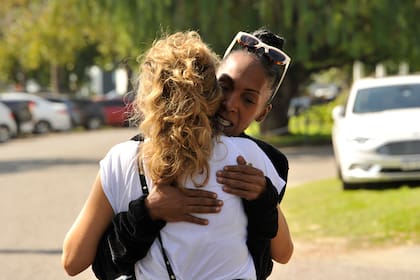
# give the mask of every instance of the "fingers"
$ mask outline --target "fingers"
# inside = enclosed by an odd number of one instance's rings
[[[259,189],[262,184],[262,180],[259,179],[254,177],[241,174],[229,174],[223,173],[223,175],[217,176],[217,182],[225,186],[234,188],[247,190],[250,191]]]
[[[256,175],[251,175],[243,173],[235,172],[223,171],[219,171],[216,173],[217,177],[216,178],[218,183],[228,187],[243,189],[246,189],[250,191],[254,191],[261,192],[261,189],[265,189],[266,180],[263,173]]]
[[[247,200],[253,200],[257,199],[260,193],[260,192],[255,191],[251,191],[248,189],[231,188],[231,187],[224,186],[223,189],[224,192],[243,198]]]
[[[266,185],[266,180],[263,172],[259,169],[252,167],[250,163],[246,163],[245,159],[241,156],[237,156],[237,161],[238,165],[225,166],[223,169],[216,172],[217,180],[218,183],[223,185],[223,190],[228,193],[235,195],[248,200],[252,200],[256,199],[264,192]]]
[[[258,198],[260,194],[264,191],[264,187],[265,183],[260,180],[246,180],[247,176],[243,175],[239,181],[236,176],[231,176],[235,178],[220,177],[216,177],[218,182],[223,185],[222,190],[230,194],[235,195],[248,200],[253,200]]]
[[[237,160],[238,165],[246,165],[247,163],[244,157],[243,156],[239,156],[238,155]]]
[[[200,206],[195,205],[193,206],[187,206],[186,209],[186,213],[189,214],[193,213],[197,214],[201,213],[202,214],[219,213],[221,210],[222,205],[214,206],[206,206],[198,205]]]
[[[203,198],[192,197],[189,197],[185,198],[185,205],[188,207],[220,207],[223,205],[223,201],[222,200]],[[189,212],[191,212],[190,209]]]
[[[200,225],[208,225],[208,223],[209,223],[207,219],[204,219],[196,217],[192,215],[185,215],[184,220],[186,222],[192,223]]]
[[[256,168],[251,165],[251,163],[246,163],[248,164],[229,165],[225,166],[223,169],[224,172],[235,173],[242,173],[251,175],[264,176],[264,174],[261,170]]]
[[[182,189],[185,196],[185,205],[188,207],[187,212],[190,213],[215,213],[220,211],[220,207],[223,205],[223,201],[217,199],[217,195],[216,193],[203,190],[193,189]]]
[[[182,191],[186,196],[191,197],[202,198],[215,199],[217,198],[217,194],[213,192],[197,189],[189,189],[183,188]]]
[[[190,213],[201,214],[220,213],[223,203],[222,201],[211,199],[204,199],[190,198],[188,202],[197,205],[189,205],[184,208],[186,213],[183,217],[183,221],[192,223],[200,225],[208,225],[208,221],[207,219],[196,217]]]

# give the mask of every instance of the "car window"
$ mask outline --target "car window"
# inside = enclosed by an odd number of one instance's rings
[[[420,85],[414,84],[416,85],[408,85],[388,86],[369,88],[361,89],[357,92],[353,108],[353,113],[364,113],[377,112],[387,110],[391,110],[411,108],[420,108]]]

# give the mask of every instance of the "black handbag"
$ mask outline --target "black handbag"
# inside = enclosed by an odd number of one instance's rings
[[[92,264],[92,269],[97,279],[102,280],[127,280],[125,279],[135,280],[136,279],[134,271],[134,263],[130,264],[122,265],[123,264],[116,265],[113,261],[109,237],[112,236],[114,229],[114,225],[112,222],[102,237],[98,245],[97,252],[93,263]]]

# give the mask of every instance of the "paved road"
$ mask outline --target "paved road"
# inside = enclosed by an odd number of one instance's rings
[[[136,132],[132,129],[110,129],[91,132],[73,132],[21,139],[16,139],[0,146],[0,218],[3,224],[0,236],[0,279],[41,279],[45,280],[60,279],[95,279],[89,269],[85,272],[73,278],[68,277],[61,268],[60,261],[61,247],[64,236],[81,208],[96,174],[99,161],[111,146],[128,138]],[[286,265],[275,265],[271,280],[280,279],[387,279],[420,279],[419,259],[418,248],[394,248],[379,252],[342,252],[338,249],[313,246],[296,242],[296,251],[290,263]],[[289,186],[292,187],[308,180],[320,179],[334,176],[334,164],[329,146],[324,148],[287,149],[283,150],[290,160]],[[400,260],[407,259],[405,266]]]
[[[281,150],[287,157],[289,161],[289,170],[288,187],[293,187],[307,182],[329,178],[336,176],[336,169],[331,146],[322,146],[318,147],[292,147],[282,148]]]

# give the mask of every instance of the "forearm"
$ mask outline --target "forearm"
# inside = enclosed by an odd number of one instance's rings
[[[279,206],[278,206],[278,231],[275,237],[271,242],[271,253],[272,259],[279,263],[286,264],[290,259],[293,253],[294,247],[287,222],[285,217]]]
[[[90,266],[93,260],[95,255],[95,251],[96,241],[92,237],[94,236],[89,233],[79,233],[77,229],[73,227],[66,236],[63,245],[63,251],[61,259],[62,264],[64,268],[69,275],[74,276],[80,273]]]
[[[277,209],[278,194],[276,189],[268,178],[267,179],[266,189],[262,195],[257,199],[253,201],[249,201],[243,200],[245,211],[248,217],[248,234],[247,243],[248,249],[252,255],[256,270],[257,275],[257,279],[266,279],[271,273],[273,264],[271,259],[270,244],[272,238],[276,235],[278,226]]]
[[[69,275],[76,275],[91,265],[95,256],[97,245],[107,226],[109,225],[113,215],[113,210],[103,192],[99,175],[98,175],[93,186],[91,193],[77,219],[67,234],[63,243],[62,264],[64,268]]]
[[[259,239],[270,239],[275,237],[277,233],[278,227],[277,207],[278,203],[278,196],[277,189],[273,185],[270,179],[266,177],[266,189],[258,199],[251,201],[243,200],[244,205],[244,209],[247,215],[248,219],[248,232],[249,236],[253,237],[257,237]]]

